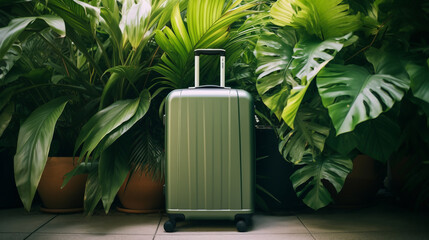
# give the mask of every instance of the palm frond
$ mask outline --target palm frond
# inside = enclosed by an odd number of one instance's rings
[[[280,26],[291,26],[299,29],[303,29],[309,33],[317,36],[322,39],[325,39],[342,36],[356,30],[360,27],[361,23],[357,15],[351,15],[349,11],[349,5],[343,3],[343,0],[278,0],[273,6],[271,10],[271,15],[273,18],[273,23]]]

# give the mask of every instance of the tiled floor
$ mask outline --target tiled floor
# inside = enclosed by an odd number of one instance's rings
[[[140,239],[144,240],[148,239],[165,240],[173,239],[184,240],[197,240],[220,239],[224,240],[237,239],[252,240],[256,239],[273,240],[281,239],[302,240],[326,240],[330,239],[349,240],[362,239],[375,240],[384,239],[389,240],[404,239],[408,240],[421,239],[429,240],[429,214],[425,213],[412,212],[390,205],[378,204],[373,206],[357,210],[324,209],[317,212],[298,213],[286,216],[272,216],[260,214],[256,214],[253,219],[253,227],[247,233],[238,233],[232,223],[228,221],[203,221],[181,222],[177,223],[177,231],[173,233],[166,233],[163,229],[163,224],[167,218],[164,214],[125,214],[113,210],[107,215],[100,212],[91,217],[86,217],[81,214],[65,214],[59,215],[42,213],[38,210],[28,213],[22,209],[0,209],[0,239],[44,239],[75,239],[79,240],[92,239],[116,239],[125,240]]]

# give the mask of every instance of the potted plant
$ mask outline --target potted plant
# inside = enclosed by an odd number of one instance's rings
[[[76,117],[77,107],[83,116],[92,109],[86,105],[94,95],[98,92],[94,86],[85,82],[85,75],[75,64],[77,55],[72,54],[74,50],[69,39],[62,38],[66,31],[64,22],[61,18],[51,15],[43,15],[45,10],[35,7],[34,3],[28,3],[14,4],[10,3],[10,13],[16,13],[8,23],[2,28],[1,43],[0,50],[2,59],[7,63],[2,73],[1,96],[1,115],[9,117],[1,119],[2,130],[8,127],[10,122],[21,122],[14,161],[15,178],[19,194],[26,210],[30,210],[33,199],[48,160],[48,155],[61,156],[73,156],[67,143],[75,138],[73,130],[79,127],[81,116]],[[63,192],[67,190],[59,190],[63,176],[59,176],[57,185],[58,191]],[[83,195],[73,208],[82,206]],[[43,205],[47,209],[52,207],[44,201]],[[84,180],[80,180],[81,189],[84,189]],[[53,208],[64,208],[57,205]],[[42,200],[46,199],[42,193]],[[73,161],[69,160],[72,167]],[[64,160],[59,162],[64,165]],[[53,138],[55,143],[51,144]],[[68,108],[64,110],[68,103]]]
[[[401,40],[410,41],[410,32],[419,31],[422,25],[405,30],[396,27],[388,28],[391,24],[401,22],[402,15],[395,15],[397,5],[403,1],[393,1],[391,9],[389,3],[383,5],[382,1],[367,1],[359,4],[352,2],[350,5],[341,1],[327,1],[319,2],[278,0],[271,8],[270,13],[273,25],[266,26],[273,30],[260,36],[255,50],[258,63],[256,72],[259,76],[256,84],[259,94],[264,102],[281,122],[278,133],[281,139],[279,148],[286,160],[303,166],[290,177],[296,191],[306,204],[314,209],[318,209],[332,202],[332,197],[321,180],[328,181],[333,185],[335,192],[340,192],[347,176],[352,169],[352,159],[359,152],[364,153],[384,163],[397,148],[400,131],[395,114],[395,103],[401,102],[411,86],[420,89],[421,85],[416,86],[416,82],[407,72],[403,61],[397,61],[404,56],[412,57],[413,51],[406,45],[401,45]],[[422,1],[417,1],[414,10],[421,11]],[[409,18],[426,15],[408,14]],[[410,31],[407,35],[400,31]]]
[[[157,27],[161,28],[168,20],[165,16],[169,15],[172,4],[164,1],[142,2],[127,1],[120,5],[115,1],[105,1],[102,6],[95,6],[79,1],[63,1],[50,1],[45,4],[24,3],[36,10],[33,14],[38,17],[16,18],[3,30],[11,34],[1,36],[5,39],[1,48],[5,53],[26,29],[34,30],[34,26],[50,27],[64,36],[70,47],[70,54],[74,59],[65,56],[59,49],[55,49],[63,66],[54,66],[66,72],[66,77],[56,76],[48,76],[48,82],[41,87],[58,86],[59,91],[49,97],[64,95],[38,107],[21,127],[15,159],[15,176],[21,177],[17,187],[27,194],[21,197],[25,203],[25,207],[29,209],[47,158],[57,121],[67,113],[66,104],[76,106],[81,100],[86,103],[71,111],[81,117],[79,123],[86,121],[86,116],[92,116],[86,124],[74,124],[78,129],[82,128],[81,134],[71,141],[75,148],[71,152],[72,156],[81,151],[75,170],[65,176],[63,187],[69,182],[73,175],[88,174],[85,196],[85,209],[91,213],[102,196],[107,212],[129,169],[127,154],[113,150],[126,143],[125,149],[130,152],[129,144],[130,136],[124,136],[120,141],[116,141],[146,114],[151,99],[158,93],[150,94],[148,88],[151,84],[146,77],[142,77],[146,70],[139,65],[150,65],[156,49],[151,42],[152,30]],[[67,89],[83,91],[83,95],[76,95],[74,91],[69,92],[73,97],[64,97]],[[13,86],[6,89],[5,93],[13,92],[7,96],[6,102],[11,100],[15,90]],[[55,42],[42,37],[50,46],[56,46]],[[31,84],[28,88],[38,90],[39,85]],[[98,104],[99,111],[93,116],[93,110]],[[56,15],[42,15],[46,12],[55,13]],[[94,145],[99,145],[93,155]],[[70,84],[61,84],[64,79]],[[119,166],[112,170],[111,166]],[[149,52],[145,47],[149,45]],[[31,141],[27,141],[29,136]]]
[[[161,156],[160,143],[163,135],[159,132],[152,131],[161,121],[157,114],[147,114],[149,110],[157,112],[159,101],[157,97],[162,88],[157,85],[149,68],[159,56],[157,46],[153,40],[155,30],[163,28],[168,21],[175,3],[170,1],[123,1],[121,5],[115,1],[107,1],[99,6],[93,6],[77,1],[70,3],[73,7],[62,9],[60,1],[49,1],[48,6],[68,23],[73,24],[73,21],[67,22],[69,14],[78,15],[74,7],[80,7],[91,13],[89,18],[93,23],[90,37],[96,45],[100,58],[100,62],[88,61],[89,66],[101,70],[97,78],[106,80],[102,87],[102,91],[98,105],[99,109],[82,127],[75,143],[74,152],[79,155],[80,165],[67,175],[64,184],[73,176],[83,172],[88,173],[88,177],[85,194],[85,211],[91,214],[101,199],[107,214],[120,188],[125,185],[119,194],[130,192],[132,181],[126,180],[127,174],[131,177],[141,175],[156,175],[160,173]],[[145,195],[155,197],[162,195],[162,188],[158,188],[157,193]],[[158,187],[162,179],[158,179]],[[126,208],[125,203],[120,209]]]

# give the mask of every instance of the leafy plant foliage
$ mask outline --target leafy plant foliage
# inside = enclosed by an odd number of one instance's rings
[[[276,126],[280,139],[279,150],[287,161],[304,166],[291,177],[296,191],[311,208],[318,209],[333,201],[321,182],[322,178],[331,183],[339,191],[352,167],[349,158],[359,152],[367,154],[383,163],[387,161],[400,145],[400,127],[398,123],[398,104],[411,96],[412,102],[418,104],[422,111],[429,113],[427,102],[427,70],[428,48],[421,43],[427,43],[427,39],[416,33],[424,31],[420,22],[428,17],[423,1],[416,0],[412,10],[422,13],[413,17],[410,10],[397,10],[406,4],[404,0],[382,1],[366,1],[362,2],[335,0],[324,1],[292,0],[277,0],[270,9],[271,22],[275,25],[265,25],[268,31],[260,36],[255,49],[257,78],[256,87],[263,102],[281,122]],[[399,17],[398,12],[404,13],[404,18]],[[412,41],[412,37],[418,38],[420,42]],[[406,27],[412,23],[414,27]]]

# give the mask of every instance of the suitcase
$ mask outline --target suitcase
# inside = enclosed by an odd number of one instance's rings
[[[251,95],[243,90],[233,89],[225,87],[225,49],[196,49],[195,54],[195,88],[173,90],[167,97],[165,122],[166,130],[166,179],[165,183],[166,203],[166,209],[169,219],[164,225],[165,232],[173,232],[177,221],[181,220],[204,219],[217,219],[234,220],[238,231],[246,231],[251,221],[251,216],[254,211],[255,162],[254,129],[254,107]],[[220,86],[199,86],[199,58],[200,54],[213,55],[220,55]]]

